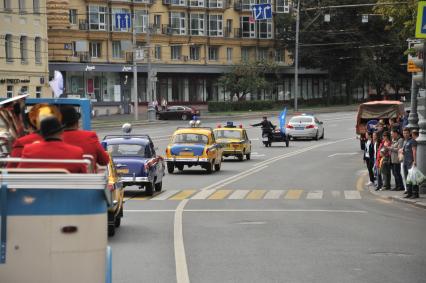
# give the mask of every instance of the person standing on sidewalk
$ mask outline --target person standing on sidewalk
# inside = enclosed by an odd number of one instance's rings
[[[411,138],[411,132],[409,128],[404,128],[403,132],[404,140],[403,148],[401,150],[404,156],[403,162],[404,174],[406,176],[408,176],[408,171],[414,166],[416,166],[417,143],[417,141]],[[418,185],[407,184],[407,194],[404,198],[419,198],[419,189]]]
[[[367,131],[366,136],[367,139],[364,151],[364,156],[363,158],[368,170],[369,176],[369,183],[367,183],[367,186],[373,185],[375,180],[373,168],[374,166],[374,145],[372,139],[372,133]]]
[[[382,175],[383,181],[383,185],[384,187],[380,190],[389,190],[391,189],[390,185],[391,177],[391,159],[390,152],[391,142],[390,133],[386,130],[383,134],[383,138],[382,142],[379,147],[379,152],[380,156],[379,163],[379,167]]]
[[[376,180],[377,180],[376,185],[376,191],[381,189],[383,185],[381,173],[380,174],[379,162],[380,158],[379,147],[381,143],[381,140],[379,135],[377,131],[375,133],[374,131],[372,138],[374,153],[374,169]]]
[[[398,128],[393,128],[391,132],[392,140],[392,144],[390,148],[389,147],[391,154],[391,165],[392,173],[394,177],[395,181],[395,188],[391,189],[392,190],[398,191],[403,190],[404,186],[401,174],[401,162],[398,155],[399,151],[403,146],[403,140],[400,136],[399,133]]]

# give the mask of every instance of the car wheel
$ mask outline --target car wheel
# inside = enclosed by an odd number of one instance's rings
[[[181,119],[183,120],[187,120],[188,118],[187,114],[182,114]]]
[[[145,191],[148,196],[152,196],[154,192],[155,186],[155,182],[153,179],[153,181],[147,184],[146,183],[145,190]]]
[[[238,155],[237,157],[239,161],[243,161],[244,155],[242,154]]]
[[[246,159],[249,160],[251,159],[251,153],[247,153],[246,155]]]
[[[314,136],[314,140],[318,141],[319,139],[319,134],[317,130],[315,137]]]
[[[108,224],[108,236],[111,237],[115,235],[115,224]]]
[[[208,163],[206,166],[207,173],[210,173],[208,174],[212,173],[212,163]]]
[[[121,223],[121,218],[122,217],[118,216],[117,217],[115,220],[114,224],[116,228],[120,227]]]
[[[219,163],[214,165],[215,172],[216,170],[217,172],[220,171],[221,167],[221,162]]]
[[[321,137],[321,139],[324,139],[325,134],[325,130],[324,129]]]
[[[158,182],[160,183],[155,184],[155,191],[157,192],[161,192],[162,188],[162,182]]]
[[[179,171],[183,171],[184,167],[184,165],[176,165],[176,166]]]
[[[174,170],[174,164],[172,163],[167,163],[167,170],[169,174],[172,174]]]

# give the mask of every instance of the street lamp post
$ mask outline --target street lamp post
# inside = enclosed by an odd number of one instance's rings
[[[134,118],[136,122],[138,119],[138,97],[137,76],[137,65],[136,58],[137,54],[136,37],[136,30],[135,26],[136,22],[136,14],[134,10],[133,13],[133,26],[132,24],[133,30],[132,42],[133,52],[133,89],[134,95],[133,93],[134,105]]]
[[[295,64],[294,74],[295,88],[294,86],[295,91],[294,98],[294,112],[298,111],[298,90],[299,92],[298,86],[298,82],[299,62],[299,40],[300,20],[300,0],[298,0],[297,7],[296,24],[296,28],[295,49],[295,53],[294,66]]]
[[[408,128],[413,129],[418,129],[418,120],[419,122],[417,111],[417,96],[419,88],[418,84],[416,83],[414,79],[412,79],[411,92],[411,98],[410,113],[408,119],[409,123],[407,126]]]

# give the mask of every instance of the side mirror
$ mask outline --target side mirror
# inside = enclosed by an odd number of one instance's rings
[[[322,121],[318,121],[320,122],[318,123],[322,125],[324,123]]]
[[[102,141],[101,144],[105,151],[106,149],[107,151],[107,143],[104,141]]]

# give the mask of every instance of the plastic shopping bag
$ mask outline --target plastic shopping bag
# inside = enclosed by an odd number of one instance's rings
[[[407,184],[412,185],[419,185],[426,181],[426,177],[421,171],[416,168],[418,167],[413,166],[412,168],[408,170],[407,183]]]

